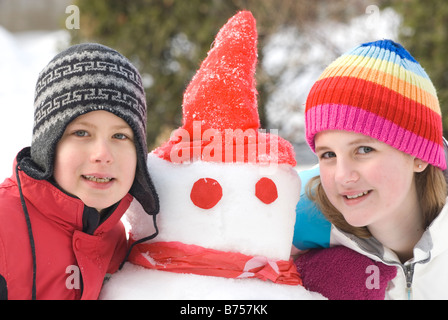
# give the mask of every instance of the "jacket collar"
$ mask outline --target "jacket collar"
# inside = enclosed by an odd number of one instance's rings
[[[448,250],[448,238],[446,231],[448,228],[448,197],[447,202],[440,213],[426,230],[419,241],[414,248],[414,257],[412,262],[419,262],[424,263],[431,259]],[[381,261],[387,264],[393,264],[400,263],[400,261],[395,253],[391,250],[385,247],[373,237],[366,239],[359,238],[349,233],[347,233],[333,226],[333,235],[336,242],[341,244],[367,256],[372,259]]]

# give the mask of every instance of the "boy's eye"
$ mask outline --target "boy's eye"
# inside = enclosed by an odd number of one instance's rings
[[[113,138],[121,140],[124,140],[128,138],[125,134],[119,133],[117,133],[113,135]]]
[[[360,147],[358,150],[358,153],[362,154],[366,154],[372,152],[373,150],[373,148],[369,147],[362,146],[364,147]]]
[[[88,136],[88,132],[83,130],[78,130],[73,133],[73,134],[79,137],[84,137]]]

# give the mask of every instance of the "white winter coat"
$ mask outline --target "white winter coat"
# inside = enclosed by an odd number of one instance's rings
[[[380,261],[388,265],[392,265],[397,267],[397,275],[389,284],[386,290],[386,299],[448,299],[448,203],[439,215],[426,230],[414,249],[414,257],[408,261],[402,264],[395,253],[391,250],[385,247],[374,238],[362,239],[341,231],[335,227],[331,225],[330,246],[339,245],[343,245],[356,251],[376,261]]]

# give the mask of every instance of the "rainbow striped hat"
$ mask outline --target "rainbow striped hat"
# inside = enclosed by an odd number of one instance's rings
[[[379,140],[444,170],[447,168],[443,148],[443,134],[441,112],[435,88],[424,69],[401,45],[390,40],[382,40],[363,44],[344,54],[327,67],[311,89],[306,102],[306,138],[312,150],[315,151],[314,138],[318,132],[326,130],[346,130],[364,134]]]

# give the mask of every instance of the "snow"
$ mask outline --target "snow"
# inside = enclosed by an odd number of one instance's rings
[[[68,44],[68,33],[64,30],[51,32],[43,31],[19,33],[13,35],[0,26],[0,67],[0,107],[2,111],[2,117],[0,117],[0,134],[2,138],[2,154],[0,158],[0,181],[11,176],[15,156],[23,147],[30,146],[32,134],[34,106],[34,88],[39,73],[61,48]]]

